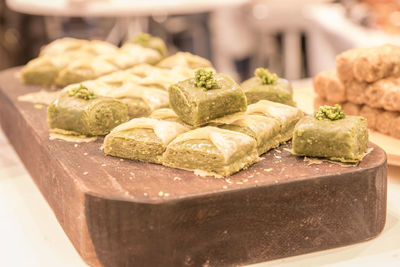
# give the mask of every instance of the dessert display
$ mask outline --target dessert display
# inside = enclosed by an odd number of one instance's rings
[[[189,130],[186,126],[177,122],[157,119],[153,118],[136,118],[122,124],[113,129],[110,134],[107,135],[104,141],[104,154],[125,158],[155,163],[162,163],[162,156],[168,144],[179,135]]]
[[[258,156],[272,149],[289,140],[292,136],[294,125],[304,115],[299,109],[279,103],[264,100],[248,106],[246,111],[227,115],[208,121],[204,127],[197,128],[184,124],[184,118],[168,108],[155,110],[148,118],[138,118],[122,124],[117,127],[104,139],[104,152],[108,155],[154,163],[162,164],[166,166],[198,172],[219,177],[226,177],[247,167],[258,161]],[[204,91],[203,87],[196,90]]]
[[[368,132],[366,119],[360,116],[346,116],[339,105],[333,106],[322,106],[315,112],[314,116],[306,116],[299,121],[294,130],[292,144],[293,154],[314,157],[320,157],[343,162],[357,162],[361,160],[367,151],[368,145]]]
[[[68,39],[54,42],[42,50],[40,58],[51,62],[37,75],[29,73],[39,83],[50,73],[47,84],[65,86],[61,89],[23,85],[19,80],[20,67],[1,72],[0,105],[0,122],[12,143],[73,244],[89,265],[120,266],[179,266],[184,265],[201,266],[242,265],[360,242],[377,235],[383,229],[386,214],[386,153],[373,143],[369,145],[365,118],[343,114],[339,106],[322,106],[313,117],[305,115],[294,103],[290,83],[261,68],[256,70],[255,75],[241,85],[225,74],[216,72],[208,61],[192,54],[180,52],[168,57],[162,41],[143,35],[134,42],[128,42],[118,48],[97,42]],[[378,124],[378,116],[374,116],[374,107],[357,105],[347,101],[345,86],[334,72],[325,75],[321,82],[328,88],[341,84],[334,96],[331,89],[322,89],[327,101],[342,101],[344,109],[351,108],[368,119],[368,123]],[[46,69],[58,55],[63,56],[63,67],[47,73]],[[150,50],[157,58],[141,52],[144,48]],[[340,162],[312,159],[307,157],[321,157]],[[380,119],[387,122],[395,119],[389,116]],[[265,249],[266,240],[272,245]],[[167,253],[152,253],[160,250]]]
[[[140,34],[132,41],[124,43],[120,49],[102,42],[80,40],[69,38],[55,41],[44,48],[39,57],[28,64],[23,71],[23,79],[33,80],[37,83],[65,86],[60,95],[48,108],[48,121],[52,132],[73,135],[97,136],[106,135],[103,146],[106,155],[162,165],[222,177],[229,176],[256,163],[261,155],[291,139],[294,131],[293,152],[297,155],[327,158],[342,161],[360,161],[369,143],[366,128],[366,120],[360,117],[347,116],[337,107],[322,106],[315,117],[304,116],[303,112],[294,106],[291,83],[266,69],[257,67],[254,76],[239,85],[225,74],[216,73],[208,60],[186,52],[180,52],[165,58],[167,51],[163,40],[146,34]],[[334,71],[320,73],[314,80],[315,89],[326,102],[344,102],[348,100],[348,91],[344,83]],[[358,113],[370,116],[371,110],[360,108]],[[348,58],[357,58],[353,54],[340,60],[351,66]],[[352,84],[367,83],[352,77]],[[351,80],[346,76],[346,84]]]
[[[25,66],[21,69],[21,80],[23,83],[49,86],[54,85],[61,87],[74,83],[97,78],[103,75],[114,72],[118,70],[125,69],[141,63],[145,63],[154,64],[160,61],[166,54],[166,49],[165,45],[161,39],[147,34],[138,34],[134,40],[126,43],[120,49],[108,43],[100,41],[90,41],[68,38],[57,40],[45,47],[41,52],[39,57],[32,60]]]
[[[400,66],[397,59],[400,55],[400,47],[392,45],[385,45],[369,48],[361,48],[349,50],[337,56],[336,63],[336,71],[328,71],[318,74],[313,81],[314,89],[318,96],[315,102],[315,106],[323,104],[334,105],[340,103],[347,114],[354,115],[359,115],[367,118],[368,123],[368,127],[382,133],[398,138],[400,138],[400,127],[398,126],[400,107]]]
[[[252,104],[257,102],[260,100],[268,100],[281,103],[288,105],[295,106],[295,102],[293,100],[292,91],[292,87],[289,81],[278,77],[275,73],[270,73],[268,69],[261,68],[257,68],[254,73],[255,76],[243,82],[241,86],[246,96],[248,104]]]
[[[113,128],[129,119],[128,114],[128,109],[127,105],[118,100],[108,97],[103,97],[95,95],[91,89],[84,86],[80,85],[63,92],[56,100],[49,105],[47,114],[49,126],[52,131],[59,131],[74,135],[85,135],[89,136],[100,135],[107,135]]]
[[[186,123],[193,126],[199,126],[205,124],[213,119],[237,112],[245,111],[247,107],[247,102],[243,91],[240,86],[225,74],[215,74],[211,71],[200,69],[196,71],[194,78],[188,79],[173,85],[169,89],[169,99],[171,107],[182,120]]]
[[[81,84],[92,89],[95,95],[110,97],[120,100],[128,105],[129,117],[133,118],[150,115],[152,111],[161,108],[165,108],[169,106],[169,98],[166,90],[170,85],[194,76],[194,72],[182,66],[177,66],[173,69],[166,69],[153,66],[146,64],[139,64],[132,68],[118,71],[102,76],[97,79],[82,82]],[[71,88],[78,86],[78,84],[72,84],[63,89],[68,91]]]
[[[169,144],[163,156],[163,164],[166,166],[188,170],[208,172],[223,176],[228,176],[245,168],[258,161],[257,144],[254,138],[239,132],[226,130],[211,126],[207,126],[192,130],[180,135]]]

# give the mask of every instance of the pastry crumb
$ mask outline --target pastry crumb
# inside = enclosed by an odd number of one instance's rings
[[[241,181],[237,182],[236,183],[236,184],[241,185],[243,185],[243,182],[239,182]]]
[[[223,189],[227,189],[229,187],[225,185],[224,184]]]
[[[165,193],[164,195],[165,197],[169,197],[169,193]]]
[[[173,179],[175,181],[179,181],[183,179],[177,176],[176,175]]]
[[[78,146],[78,144],[74,144],[74,147],[77,148]]]
[[[84,152],[83,155],[87,156],[89,154],[86,152]]]
[[[103,164],[100,165],[103,167],[107,166],[107,165],[103,163]]]
[[[148,196],[148,192],[147,194],[145,191],[143,195],[147,197]]]
[[[89,173],[86,171],[82,173],[84,174],[82,175],[87,175]]]
[[[34,104],[34,108],[39,110],[43,109],[44,106],[41,104]]]
[[[162,197],[163,195],[164,197],[164,194],[161,190],[158,194],[158,196]]]

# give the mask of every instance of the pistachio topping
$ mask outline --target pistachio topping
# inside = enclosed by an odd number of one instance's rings
[[[151,39],[151,35],[147,33],[140,33],[136,35],[133,41],[133,43],[143,45],[147,44],[150,40]]]
[[[268,69],[262,68],[257,68],[254,73],[255,75],[261,79],[261,83],[265,85],[273,85],[277,83],[278,76],[274,73],[271,73]]]
[[[94,99],[95,97],[94,93],[85,86],[82,84],[81,83],[79,87],[76,87],[68,91],[68,95],[71,96],[81,98],[85,100],[87,100]]]
[[[214,74],[212,70],[208,71],[204,69],[199,69],[195,71],[195,86],[198,87],[202,87],[208,90],[212,89],[216,89],[219,88],[219,87],[215,78],[214,79]]]
[[[332,120],[337,120],[345,118],[345,114],[340,105],[338,104],[333,105],[335,106],[327,106],[329,105],[320,106],[318,110],[314,113],[315,118],[318,120],[328,119],[334,121]]]

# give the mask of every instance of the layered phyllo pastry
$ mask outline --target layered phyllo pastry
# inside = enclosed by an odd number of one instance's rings
[[[41,49],[40,56],[55,56],[70,52],[81,52],[88,53],[94,56],[103,54],[108,53],[112,53],[118,51],[118,47],[110,43],[104,41],[96,40],[90,40],[92,41],[82,39],[78,39],[68,37],[64,38],[58,39],[50,43]]]
[[[59,72],[55,82],[56,86],[63,87],[75,83],[79,83],[86,80],[91,80],[118,70],[118,68],[113,64],[101,58],[95,57],[85,58],[77,59],[72,62],[66,67]]]
[[[278,121],[280,126],[281,142],[287,141],[292,138],[293,130],[296,124],[303,116],[303,112],[298,108],[266,100],[261,100],[254,104],[249,105],[246,113],[252,115],[260,115],[269,117],[274,119]]]
[[[228,176],[236,172],[253,164],[258,160],[257,143],[255,139],[247,135],[240,132],[222,129],[215,127],[208,126],[189,131],[182,134],[169,143],[163,157],[163,164],[171,167],[188,170],[196,171],[196,170],[213,173],[222,176]]]
[[[214,120],[211,125],[214,125],[220,128],[243,133],[253,138],[257,141],[257,146],[258,154],[262,154],[273,148],[278,147],[281,141],[280,125],[279,121],[273,118],[268,117],[259,115],[251,115],[240,113],[230,115]]]
[[[152,118],[163,120],[176,121],[181,121],[177,115],[172,109],[168,108],[163,108],[153,111],[149,117]]]
[[[91,58],[90,54],[84,53],[66,52],[66,53],[54,56],[46,56],[40,57],[33,59],[26,64],[21,70],[21,81],[26,84],[41,85],[47,86],[54,85],[56,80],[59,75],[60,71],[67,67],[71,61],[87,58]]]
[[[188,69],[208,68],[212,68],[212,66],[211,62],[206,59],[196,55],[194,55],[188,52],[177,52],[177,53],[164,59],[157,64],[158,67],[167,68],[174,68],[178,66],[183,67],[190,68]]]
[[[97,95],[117,99],[124,103],[126,103],[128,107],[128,113],[130,118],[135,118],[150,115],[155,110],[161,108],[165,108],[169,106],[169,101],[168,94],[166,91],[155,88],[145,87],[132,82],[124,82],[122,85],[118,84],[114,86],[110,83],[99,80],[94,80],[81,83],[90,88]],[[68,90],[68,88],[72,88],[76,85],[70,85],[63,90]]]
[[[104,141],[104,152],[108,155],[147,162],[158,163],[162,163],[162,156],[168,144],[179,135],[189,130],[186,126],[174,121],[169,121],[152,118],[136,118],[118,126],[107,135]]]
[[[28,84],[65,86],[67,85],[97,78],[112,72],[129,68],[142,63],[155,64],[165,57],[166,51],[164,42],[159,38],[151,36],[147,34],[140,34],[132,41],[127,42],[120,48],[106,42],[94,40],[95,41],[82,40],[71,38],[65,38],[54,41],[42,49],[39,57],[32,60],[22,68],[21,75],[21,81]]]
[[[295,106],[295,104],[293,100],[291,83],[284,79],[280,78],[274,73],[270,73],[268,69],[260,68],[255,69],[255,76],[245,81],[241,85],[244,92],[245,92],[248,104],[252,104],[257,102],[260,100],[268,100],[288,105]]]
[[[134,57],[137,63],[135,64],[144,63],[155,64],[165,57],[167,54],[167,50],[166,46],[164,42],[161,38],[152,36],[146,33],[142,33],[137,35],[136,35],[134,39],[123,44],[121,48],[121,52],[129,54],[132,57]]]
[[[131,74],[141,77],[141,79],[138,83],[145,86],[150,86],[159,87],[160,89],[167,90],[171,85],[195,76],[193,70],[184,68],[176,68],[168,69],[156,67],[148,64],[141,64],[127,70],[126,71]]]
[[[245,111],[247,107],[246,98],[240,86],[228,76],[224,74],[215,74],[211,71],[200,69],[195,72],[195,77],[191,78],[170,86],[169,91],[169,97],[170,105],[179,117],[186,123],[193,126],[198,126],[203,125],[216,118],[237,112]]]
[[[360,116],[346,116],[339,105],[333,106],[322,106],[315,112],[314,116],[307,116],[301,119],[296,126],[294,131],[292,145],[294,154],[313,157],[321,157],[344,162],[357,162],[361,160],[367,151],[368,145],[368,132],[366,119]]]
[[[93,91],[85,86],[81,85],[77,85],[62,92],[60,96],[52,103],[48,106],[47,114],[49,126],[52,131],[62,130],[62,132],[77,135],[84,135],[91,136],[108,134],[113,128],[129,119],[128,114],[128,108],[126,104],[118,100],[112,98],[95,95]]]

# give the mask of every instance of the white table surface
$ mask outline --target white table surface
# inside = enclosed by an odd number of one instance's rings
[[[87,266],[80,257],[58,223],[52,211],[40,193],[18,157],[0,129],[0,254],[1,266],[11,267],[15,266],[22,267],[53,267]],[[388,204],[387,222],[383,232],[376,238],[370,241],[344,247],[293,257],[253,265],[258,267],[265,266],[352,266],[400,266],[400,167],[389,167]]]
[[[164,15],[173,14],[183,14],[207,12],[220,8],[233,7],[249,2],[249,0],[160,0],[6,0],[7,6],[12,10],[17,12],[35,15],[52,16],[80,16],[84,17],[93,16],[114,17],[137,16]]]

